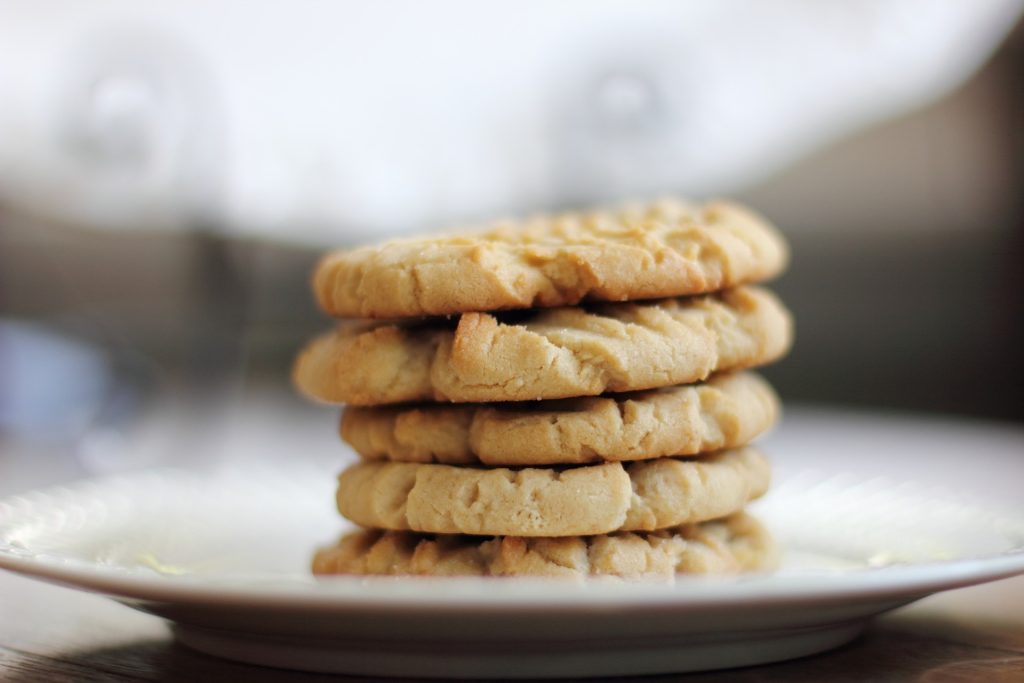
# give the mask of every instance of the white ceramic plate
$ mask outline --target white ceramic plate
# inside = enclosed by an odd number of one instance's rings
[[[804,414],[768,441],[779,475],[771,493],[754,508],[787,549],[781,570],[773,574],[726,579],[681,578],[669,584],[613,581],[557,582],[487,579],[344,578],[318,583],[306,571],[313,547],[331,540],[343,527],[332,509],[333,465],[230,465],[202,474],[170,470],[96,480],[19,496],[0,502],[0,567],[103,594],[173,621],[179,638],[189,646],[224,657],[290,668],[358,674],[447,677],[544,677],[658,673],[738,666],[805,655],[839,645],[858,635],[871,616],[934,592],[1024,573],[1024,511],[1017,492],[1024,475],[1021,433],[975,427]]]

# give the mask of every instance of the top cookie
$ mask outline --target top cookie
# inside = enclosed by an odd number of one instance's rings
[[[329,254],[319,263],[314,276],[314,291],[321,308],[335,316],[388,318],[454,314],[464,312],[572,305],[584,300],[617,301],[670,297],[708,292],[774,277],[784,269],[789,254],[782,236],[762,218],[738,205],[722,202],[698,205],[676,200],[664,200],[652,203],[584,213],[569,213],[498,224],[489,230],[468,235],[394,240],[383,244]]]

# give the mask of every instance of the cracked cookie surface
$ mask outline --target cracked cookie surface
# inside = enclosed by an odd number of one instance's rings
[[[319,575],[521,576],[580,578],[591,576],[613,576],[625,578],[659,577],[668,578],[677,574],[704,574],[725,575],[745,571],[769,570],[776,564],[777,552],[769,534],[757,520],[744,512],[726,518],[646,533],[623,532],[610,535],[552,538],[509,536],[488,539],[475,537],[435,536],[405,532],[365,530],[345,534],[335,545],[318,550],[313,561],[313,573]]]
[[[328,254],[314,272],[313,289],[321,308],[335,316],[385,318],[446,315],[460,312],[573,305],[581,301],[618,301],[658,298],[704,293],[773,277],[784,269],[789,254],[782,236],[763,219],[744,207],[723,201],[699,205],[677,200],[662,201],[588,212],[572,212],[498,224],[488,230],[462,235],[392,240],[383,244]]]
[[[490,402],[564,398],[649,389],[701,381],[716,371],[751,367],[775,360],[788,350],[792,338],[791,315],[773,293],[759,287],[738,287],[718,294],[642,303],[605,304],[531,311],[519,320],[504,322],[487,313],[463,313],[454,330],[438,323],[404,326],[387,322],[345,326],[313,340],[300,354],[293,372],[294,384],[308,396],[325,402],[374,405],[421,401]]]
[[[754,448],[743,447],[692,459],[661,458],[624,464],[613,463],[562,469],[555,468],[491,469],[445,465],[364,461],[347,468],[339,477],[336,500],[341,515],[361,526],[399,531],[479,535],[564,536],[602,534],[617,531],[649,531],[713,519],[734,513],[767,491],[771,474],[767,458]]]
[[[431,405],[345,409],[340,426],[341,436],[364,458],[375,460],[491,466],[565,465],[650,459],[666,456],[686,456],[744,445],[774,425],[781,409],[778,398],[767,382],[753,372],[715,375],[705,383],[612,396],[501,404]]]

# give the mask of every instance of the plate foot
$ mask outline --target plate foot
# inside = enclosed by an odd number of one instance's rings
[[[707,634],[700,638],[688,637],[637,641],[575,640],[568,636],[563,640],[469,643],[415,640],[396,641],[279,637],[251,633],[215,630],[177,624],[174,631],[182,645],[222,658],[271,667],[327,673],[418,678],[548,678],[678,673],[748,666],[791,659],[814,654],[843,645],[858,636],[868,624],[866,619],[802,628]]]

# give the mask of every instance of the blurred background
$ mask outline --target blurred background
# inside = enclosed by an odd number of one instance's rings
[[[294,397],[287,380],[291,359],[306,338],[330,324],[313,306],[307,283],[312,264],[324,249],[504,216],[662,194],[735,197],[756,207],[783,230],[793,246],[793,267],[775,286],[797,316],[798,342],[789,358],[766,372],[788,403],[873,411],[933,413],[1021,423],[1024,418],[1024,35],[1018,24],[1022,2],[863,1],[512,3],[314,2],[291,3],[0,2],[0,341],[0,479],[8,491],[48,480],[165,463],[207,463],[240,424],[287,458],[321,446],[337,414]],[[294,438],[307,424],[316,441]]]

